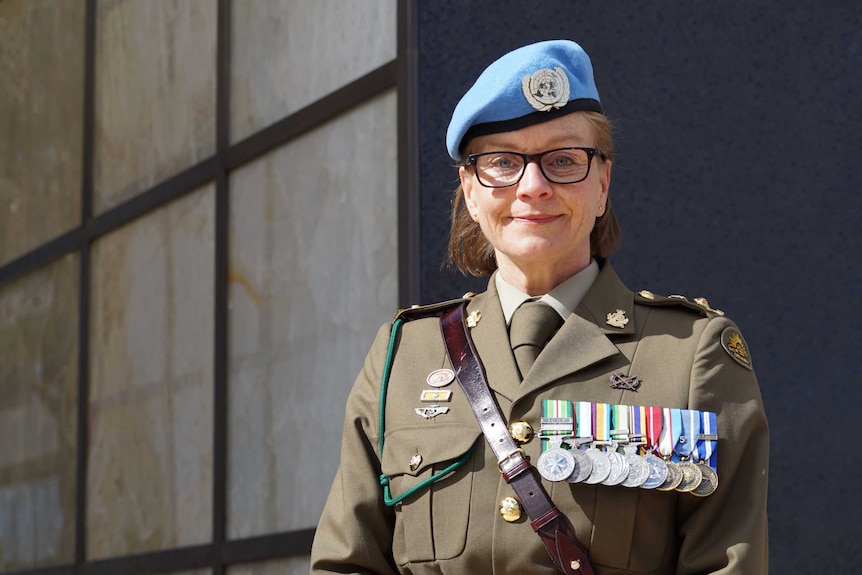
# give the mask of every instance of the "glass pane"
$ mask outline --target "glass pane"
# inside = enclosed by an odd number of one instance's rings
[[[12,260],[80,223],[80,189],[81,185],[84,34],[84,2],[55,2],[51,0],[7,0],[0,3],[0,127],[3,135],[0,139],[0,264]]]
[[[14,282],[0,286],[0,437],[0,568],[3,572],[72,561],[74,557],[76,438],[77,431],[78,275],[78,256],[71,254]]]
[[[307,575],[310,570],[310,558],[307,556],[294,557],[266,562],[234,566],[227,569],[227,575]]]
[[[212,412],[214,285],[214,193],[211,185],[128,225],[94,243],[92,257],[90,352],[90,445],[87,486],[88,559],[142,552],[209,541],[212,528]]]
[[[241,0],[232,3],[231,137],[234,142],[304,107],[395,58],[397,54],[396,22],[397,12],[396,0],[316,0],[312,2],[298,2],[294,0]]]
[[[215,75],[216,0],[162,0],[155,2],[144,0],[108,1],[99,0],[97,15],[96,88],[94,175],[95,209],[102,211],[212,155],[215,149]]]
[[[396,96],[394,91],[379,97],[298,140],[233,173],[231,181],[229,459],[229,536],[238,537],[315,526],[337,467],[345,398],[380,324],[390,319],[397,304],[397,231]]]

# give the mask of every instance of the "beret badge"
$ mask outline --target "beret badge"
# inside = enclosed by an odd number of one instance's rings
[[[522,91],[529,104],[538,111],[547,111],[565,106],[569,100],[570,88],[568,77],[562,68],[556,66],[554,70],[543,68],[531,75],[526,75],[522,80]]]

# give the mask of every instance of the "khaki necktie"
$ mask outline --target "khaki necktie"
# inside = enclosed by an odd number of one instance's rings
[[[510,341],[522,378],[526,375],[546,343],[564,322],[558,312],[548,305],[539,301],[526,301],[514,313],[511,321],[510,334]]]

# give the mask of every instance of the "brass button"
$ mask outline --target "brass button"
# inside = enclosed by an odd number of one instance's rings
[[[520,503],[513,497],[509,496],[504,498],[501,502],[499,508],[499,513],[504,520],[511,523],[520,520],[522,513]]]
[[[514,440],[520,444],[524,444],[530,442],[534,435],[534,429],[525,421],[520,420],[510,423],[509,431]]]

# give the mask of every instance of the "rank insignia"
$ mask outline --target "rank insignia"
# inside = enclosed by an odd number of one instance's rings
[[[613,327],[624,328],[630,320],[625,316],[625,311],[621,309],[618,309],[614,312],[608,313],[606,319],[606,323]]]
[[[716,309],[711,307],[707,299],[700,297],[698,298],[694,298],[694,302],[702,307],[708,311],[713,313],[719,316],[723,316],[726,314],[722,310]]]
[[[627,375],[619,372],[611,375],[610,378],[610,387],[614,389],[619,389],[633,391],[637,391],[642,384],[638,377],[633,375]]]
[[[739,364],[748,369],[752,369],[752,362],[748,347],[740,332],[735,327],[728,327],[721,333],[721,343],[726,352]]]

